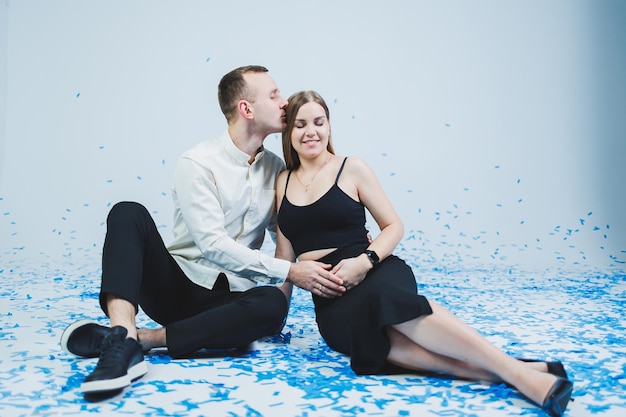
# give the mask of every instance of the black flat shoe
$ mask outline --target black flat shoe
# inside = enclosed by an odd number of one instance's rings
[[[557,417],[561,417],[565,411],[565,410],[570,399],[573,388],[573,383],[569,380],[557,377],[557,380],[548,393],[541,408],[546,411],[550,416]]]
[[[561,378],[565,379],[569,379],[563,365],[560,361],[547,361],[531,359],[519,358],[517,359],[524,362],[545,362],[547,365],[547,369],[548,373]]]

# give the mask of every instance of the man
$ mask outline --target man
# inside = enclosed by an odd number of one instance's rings
[[[275,178],[285,165],[279,157],[263,148],[264,139],[270,134],[280,132],[285,128],[285,107],[287,102],[263,66],[246,66],[231,71],[221,79],[218,89],[218,98],[229,127],[220,138],[200,143],[182,155],[176,168],[173,186],[174,214],[174,241],[166,248],[148,211],[138,203],[126,202],[116,204],[109,213],[103,252],[100,306],[110,319],[110,328],[83,320],[70,325],[61,336],[61,346],[65,350],[82,357],[99,357],[97,366],[80,387],[86,394],[120,390],[147,372],[142,352],[157,347],[166,347],[172,357],[183,357],[203,348],[226,349],[246,346],[260,337],[276,334],[283,324],[288,311],[291,286],[277,287],[288,281],[309,291],[324,286],[328,297],[339,296],[345,290],[340,280],[327,270],[331,266],[311,261],[292,263],[260,253],[266,228],[275,238]],[[135,318],[139,305],[149,317],[165,327],[158,329],[136,329]]]

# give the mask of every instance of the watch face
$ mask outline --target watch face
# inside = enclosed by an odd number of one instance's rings
[[[379,258],[375,251],[367,250],[366,253],[370,261],[371,261],[373,265],[377,265],[379,262]]]

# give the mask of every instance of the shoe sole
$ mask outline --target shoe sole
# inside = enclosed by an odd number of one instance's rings
[[[85,357],[86,356],[76,354],[69,349],[68,344],[70,338],[73,332],[77,329],[87,324],[93,323],[98,324],[91,320],[84,319],[76,322],[66,328],[62,334],[61,338],[60,343],[62,350],[73,355],[81,357]]]
[[[105,380],[100,380],[85,382],[82,384],[79,390],[84,393],[94,393],[118,390],[130,385],[134,381],[140,378],[148,372],[146,361],[142,361],[131,367],[126,375],[117,378]]]

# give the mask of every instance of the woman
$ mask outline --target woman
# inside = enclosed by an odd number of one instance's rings
[[[355,157],[346,158],[335,155],[332,145],[328,106],[320,95],[312,91],[303,91],[290,96],[286,117],[287,127],[281,138],[287,170],[280,174],[277,182],[278,232],[276,256],[289,260],[317,260],[325,265],[342,281],[346,291],[342,293],[326,287],[327,281],[321,276],[312,288],[317,323],[322,336],[330,347],[351,357],[351,368],[358,374],[386,373],[392,366],[415,371],[445,373],[459,378],[507,383],[517,388],[522,394],[554,416],[562,416],[570,398],[573,384],[568,380],[560,362],[545,362],[517,360],[507,355],[440,305],[418,295],[414,276],[411,269],[392,253],[403,235],[403,226],[372,170],[361,160]],[[380,227],[380,233],[374,240],[369,239],[365,227],[365,207]]]

